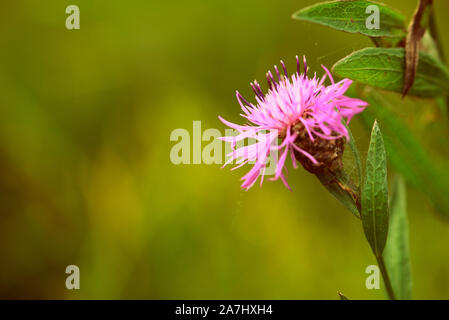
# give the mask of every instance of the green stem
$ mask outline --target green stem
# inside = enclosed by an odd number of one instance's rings
[[[396,299],[391,283],[385,264],[383,256],[376,256],[376,259],[382,275],[386,289],[388,296],[390,300],[396,300]]]

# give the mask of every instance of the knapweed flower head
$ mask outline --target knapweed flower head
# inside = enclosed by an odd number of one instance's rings
[[[237,91],[237,99],[243,111],[242,117],[247,118],[247,124],[243,125],[234,124],[219,117],[222,122],[238,132],[237,136],[222,137],[221,139],[231,143],[232,152],[227,155],[229,157],[224,166],[234,161],[237,165],[234,169],[253,162],[253,167],[246,175],[242,177],[243,183],[240,187],[249,190],[261,175],[261,186],[267,167],[267,159],[272,152],[281,154],[277,162],[274,176],[271,180],[281,179],[287,188],[291,189],[286,180],[285,162],[289,154],[293,164],[293,168],[297,168],[297,160],[308,171],[317,174],[325,170],[338,170],[342,165],[342,158],[345,140],[349,140],[348,131],[344,123],[348,124],[353,116],[363,111],[367,103],[361,100],[343,96],[352,83],[351,79],[344,79],[339,82],[335,83],[328,69],[322,66],[325,72],[324,76],[319,79],[315,74],[313,78],[307,77],[307,64],[304,57],[304,73],[301,74],[299,57],[296,57],[297,70],[290,78],[284,63],[281,61],[283,75],[275,65],[276,80],[270,70],[267,74],[268,91],[265,95],[256,80],[251,86],[255,94],[255,104],[249,102]],[[248,139],[256,141],[252,144],[236,148],[237,142]],[[331,83],[328,87],[324,84],[327,75]]]

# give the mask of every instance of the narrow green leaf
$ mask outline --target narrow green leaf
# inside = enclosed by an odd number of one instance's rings
[[[397,298],[403,300],[411,299],[412,295],[412,281],[410,260],[409,236],[406,203],[406,188],[405,183],[402,177],[398,176],[394,184],[391,202],[390,226],[388,238],[384,253],[385,263],[391,280],[392,286]]]
[[[350,139],[348,143],[350,147],[352,153],[356,164],[358,179],[358,184],[359,188],[361,186],[362,176],[362,167],[360,155],[352,133],[348,125],[345,124],[346,127],[348,131],[349,137]]]
[[[387,168],[386,153],[382,136],[377,122],[374,121],[366,164],[366,171],[365,180],[362,191],[362,223],[366,237],[375,255],[380,257],[384,249],[387,240],[389,213],[388,198]]]
[[[434,162],[419,141],[409,129],[399,116],[392,112],[393,106],[390,106],[388,102],[381,94],[371,90],[370,94],[362,98],[369,103],[369,107],[361,113],[361,117],[368,128],[371,128],[375,119],[381,122],[383,126],[385,147],[388,153],[388,161],[396,171],[400,172],[407,182],[425,194],[429,197],[439,213],[445,218],[449,218],[449,198],[446,193],[449,189],[449,179],[442,178],[445,174]]]
[[[323,25],[342,31],[353,33],[358,33],[372,37],[404,37],[406,33],[405,28],[404,17],[388,7],[382,4],[370,1],[360,0],[335,1],[319,3],[302,9],[292,15],[294,19],[311,22]],[[367,21],[374,11],[369,10],[371,5],[375,5],[379,10],[379,28],[367,28]]]
[[[334,65],[332,69],[335,74],[344,78],[349,78],[364,84],[396,92],[402,92],[404,79],[405,50],[401,48],[366,48],[355,52],[339,61]],[[408,94],[423,97],[433,97],[444,94],[449,94],[449,72],[443,64],[425,53],[421,51],[414,84]]]

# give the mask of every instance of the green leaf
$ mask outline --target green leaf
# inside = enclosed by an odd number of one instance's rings
[[[388,102],[381,94],[371,89],[371,94],[361,97],[370,104],[361,115],[361,117],[368,128],[371,128],[375,119],[381,122],[383,127],[385,147],[388,153],[388,161],[396,171],[400,172],[407,182],[428,196],[440,214],[445,218],[449,218],[449,198],[446,191],[449,190],[449,179],[446,179],[445,173],[438,167],[418,140],[408,128],[401,118],[391,111],[392,107]]]
[[[374,122],[366,163],[366,169],[365,182],[362,191],[362,223],[366,237],[375,255],[379,257],[381,256],[385,246],[387,238],[389,214],[388,197],[387,168],[386,153],[382,136],[379,128],[377,122]]]
[[[362,169],[361,160],[357,146],[355,142],[355,140],[349,126],[344,123],[348,131],[349,137],[350,139],[348,143],[349,145],[355,161],[356,163],[358,179],[358,184],[359,188],[361,186],[362,176]]]
[[[385,262],[391,281],[393,289],[397,299],[407,300],[412,298],[412,281],[410,260],[409,236],[406,203],[406,188],[405,183],[402,177],[398,176],[394,184],[391,202],[391,206],[389,234],[384,253]]]
[[[404,17],[388,7],[382,4],[370,1],[360,0],[355,0],[351,1],[335,1],[319,3],[300,10],[292,15],[294,19],[311,22],[327,26],[339,30],[352,33],[358,33],[372,37],[404,37],[406,33],[405,28]],[[373,13],[366,9],[372,5],[376,5],[379,9],[379,21],[380,29],[371,28],[367,28],[367,20]]]
[[[403,48],[366,48],[355,52],[339,61],[332,68],[333,72],[340,77],[352,79],[361,83],[400,93],[403,88],[404,74],[405,52]],[[409,93],[409,95],[424,97],[433,97],[444,94],[449,94],[449,72],[443,64],[425,53],[421,52],[417,71],[414,84]]]

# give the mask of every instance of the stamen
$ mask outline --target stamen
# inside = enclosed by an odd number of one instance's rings
[[[308,71],[307,61],[306,60],[305,56],[303,56],[304,70],[304,74],[306,75]]]
[[[257,97],[258,97],[262,100],[264,100],[264,96],[262,92],[261,91],[260,87],[258,87],[257,82],[256,80],[255,83],[252,83],[250,84]]]
[[[236,96],[239,102],[243,101],[243,103],[247,105],[249,107],[251,107],[251,104],[238,92],[240,91],[236,91]]]
[[[271,90],[273,86],[273,83],[272,83],[268,73],[266,73],[266,77],[269,90],[270,89]]]
[[[280,61],[281,65],[284,71],[285,77],[288,78],[288,75],[286,67],[283,61],[281,59]]]
[[[276,72],[277,76],[279,80],[279,84],[281,81],[281,79],[279,71],[276,65],[275,64],[274,68]]]
[[[256,96],[260,98],[260,95],[253,83],[250,83],[250,85],[256,95]]]
[[[272,75],[271,71],[268,71],[268,74],[270,78],[274,85],[278,84],[277,83],[274,79],[273,75]]]
[[[254,83],[260,94],[261,95],[264,97],[264,94],[261,88],[259,82],[258,84],[257,80],[255,80]]]
[[[298,55],[296,55],[297,70],[297,73],[299,76],[300,72],[300,63]]]

